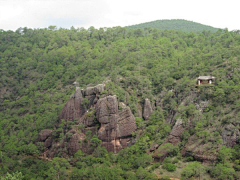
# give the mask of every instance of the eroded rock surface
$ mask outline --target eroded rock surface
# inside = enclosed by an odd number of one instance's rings
[[[168,154],[170,147],[173,146],[177,145],[180,141],[181,143],[181,135],[184,131],[186,129],[183,125],[183,123],[181,119],[179,117],[176,122],[172,129],[171,133],[170,134],[166,140],[161,146],[157,146],[155,151],[153,155],[154,159],[162,161]]]
[[[145,120],[148,120],[153,110],[152,109],[151,103],[149,99],[146,98],[144,104],[143,112],[143,116]]]
[[[199,161],[207,163],[212,163],[217,161],[217,151],[212,151],[211,150],[212,147],[209,146],[209,144],[205,143],[202,142],[202,140],[195,136],[191,136],[188,140],[187,144],[185,146],[181,152],[183,156],[190,156]],[[216,147],[216,150],[220,148],[218,148]]]
[[[73,120],[81,118],[86,111],[86,107],[85,109],[82,103],[83,102],[83,98],[81,90],[79,87],[77,87],[75,92],[70,98],[65,105],[62,111],[61,112],[60,117],[59,115],[60,120],[63,119],[73,121]]]
[[[51,135],[52,131],[53,130],[47,129],[45,129],[41,131],[38,136],[38,140],[40,141],[44,141]]]
[[[135,131],[137,127],[136,126],[135,118],[132,113],[129,107],[126,107],[120,111],[118,109],[118,104],[117,97],[115,96],[108,96],[99,100],[96,106],[96,116],[98,120],[101,124],[101,126],[98,132],[98,138],[102,140],[102,145],[105,146],[108,151],[118,152],[118,151],[127,146],[131,138],[131,133]]]
[[[181,119],[177,119],[177,120],[167,140],[167,142],[171,143],[171,144],[175,145],[181,141],[181,138],[180,137],[182,133],[183,133],[186,128],[184,128],[183,123]]]
[[[66,156],[70,155],[74,155],[79,149],[86,153],[92,153],[94,149],[91,143],[89,136],[89,130],[90,132],[90,136],[96,135],[102,141],[101,145],[106,147],[107,150],[113,152],[117,152],[123,148],[131,144],[131,139],[132,134],[137,128],[134,115],[132,113],[129,107],[124,104],[120,104],[121,106],[120,111],[118,106],[119,102],[118,101],[116,96],[108,96],[100,98],[100,93],[104,90],[104,86],[105,85],[101,84],[94,87],[89,87],[85,90],[80,90],[79,86],[76,88],[76,92],[72,95],[64,107],[59,117],[60,119],[64,119],[68,121],[76,120],[69,131],[65,129],[61,132],[64,132],[64,136],[59,140],[55,133],[55,139],[52,135],[53,131],[51,130],[44,130],[40,132],[39,137],[39,141],[43,143],[46,149],[44,153],[46,156],[52,158],[58,153],[64,152]],[[90,101],[88,105],[84,104],[84,98],[86,98]]]

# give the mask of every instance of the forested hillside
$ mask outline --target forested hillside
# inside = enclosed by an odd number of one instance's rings
[[[142,29],[152,27],[150,28],[155,28],[163,30],[177,30],[185,32],[195,32],[195,33],[204,31],[217,32],[219,28],[216,28],[198,23],[190,21],[179,19],[173,19],[171,20],[159,20],[143,23],[130,26],[126,27],[132,29]]]
[[[61,29],[52,26],[44,29],[19,28],[16,32],[0,30],[0,176],[4,179],[15,176],[19,179],[144,179],[168,179],[172,177],[186,179],[239,179],[240,165],[239,123],[240,115],[240,36],[239,31],[231,32],[224,30],[219,30],[213,33],[209,31],[203,31],[199,33],[190,33],[172,30],[160,30],[151,28],[139,29],[132,29],[119,27],[95,29],[93,26],[88,29],[81,28]],[[100,95],[116,95],[118,102],[124,102],[131,110],[136,120],[137,130],[132,133],[133,141],[132,145],[121,150],[117,153],[109,152],[103,147],[99,145],[101,141],[96,135],[86,132],[86,139],[83,143],[92,148],[91,152],[87,153],[80,150],[73,155],[69,154],[65,146],[51,157],[47,158],[42,155],[48,150],[39,139],[39,133],[45,129],[52,129],[54,142],[68,141],[72,134],[68,133],[74,126],[74,121],[65,121],[60,118],[61,111],[75,89],[73,84],[76,80],[82,89],[104,83],[106,88]],[[216,77],[214,84],[196,87],[196,77],[208,75]],[[147,98],[152,111],[149,118],[143,117],[143,110],[146,103]],[[96,112],[92,110],[90,116],[96,116]]]

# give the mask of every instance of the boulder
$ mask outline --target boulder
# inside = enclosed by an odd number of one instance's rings
[[[49,137],[49,139],[48,137],[44,143],[44,147],[48,148],[52,146],[53,139],[51,138],[53,137]]]
[[[99,94],[103,91],[104,91],[104,84],[99,84],[93,87],[88,87],[84,90],[83,91],[83,95],[85,96],[89,96]]]
[[[51,136],[53,130],[48,129],[44,129],[43,131],[42,129],[38,136],[38,140],[42,142],[46,140],[49,136]]]
[[[152,109],[151,105],[150,100],[146,98],[144,104],[143,112],[143,116],[145,120],[148,120],[153,110]]]

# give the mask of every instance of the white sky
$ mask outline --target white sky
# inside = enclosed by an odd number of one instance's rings
[[[20,27],[37,28],[44,28],[53,25],[64,28],[70,28],[71,26],[88,28],[93,25],[96,28],[103,27],[124,26],[136,24],[163,19],[184,19],[219,28],[227,28],[230,30],[240,29],[240,0],[161,0],[0,0],[0,29],[9,30],[15,30]]]

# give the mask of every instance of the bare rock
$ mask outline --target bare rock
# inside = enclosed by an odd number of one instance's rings
[[[74,155],[81,147],[80,144],[80,140],[81,140],[85,139],[85,135],[81,133],[75,133],[77,134],[73,134],[68,142],[67,147],[68,152],[70,155]]]
[[[126,137],[131,136],[131,133],[135,131],[137,128],[135,118],[131,111],[129,107],[128,107],[124,109],[119,113],[119,116],[118,123],[119,127],[120,137]]]
[[[45,129],[41,131],[38,136],[38,140],[43,142],[44,141],[50,136],[51,136],[51,134],[53,130],[47,129]]]
[[[144,104],[143,112],[143,116],[145,120],[148,120],[153,110],[152,109],[151,105],[150,100],[146,98]]]
[[[167,142],[171,143],[171,144],[175,145],[181,141],[181,138],[180,137],[183,132],[186,129],[183,126],[182,120],[181,119],[177,119],[177,120],[167,140]]]
[[[120,102],[121,112],[118,108],[118,101],[116,96],[107,96],[100,98],[100,94],[104,89],[104,85],[101,84],[94,87],[89,87],[85,90],[81,90],[77,86],[75,92],[68,101],[65,105],[59,117],[61,119],[69,120],[70,121],[77,120],[70,130],[68,129],[64,129],[65,137],[60,141],[51,137],[52,130],[44,130],[39,133],[39,141],[43,142],[43,143],[46,148],[45,155],[50,158],[54,157],[60,153],[65,156],[73,155],[80,149],[85,153],[89,154],[93,152],[93,146],[91,146],[91,142],[87,139],[85,134],[89,131],[91,131],[92,135],[97,135],[100,140],[102,141],[101,145],[106,147],[108,151],[117,152],[132,143],[132,134],[137,128],[134,115],[132,113],[129,107],[122,103],[122,105]],[[87,98],[89,101],[89,105],[83,104],[86,103],[84,98]]]
[[[49,139],[48,137],[44,143],[44,147],[48,148],[52,146],[53,139],[51,138],[53,137],[49,137]]]
[[[167,158],[168,152],[169,147],[177,145],[181,140],[180,136],[184,131],[186,128],[184,127],[181,119],[177,119],[177,120],[170,134],[165,142],[156,149],[153,155],[153,158],[156,160],[163,161],[166,156]]]
[[[130,138],[132,133],[137,129],[135,119],[129,107],[125,107],[120,113],[118,110],[118,102],[116,96],[108,96],[103,98],[102,98],[97,102],[96,109],[96,114],[97,120],[101,123],[101,127],[98,131],[98,138],[102,140],[102,146],[105,146],[108,151],[117,152],[121,149],[127,146],[129,139]]]
[[[120,102],[119,105],[119,107],[123,109],[127,107],[123,102]]]
[[[99,100],[96,105],[96,116],[99,122],[102,123],[108,123],[115,118],[114,117],[113,115],[116,115],[118,112],[118,104],[117,97],[115,96],[107,96],[107,97],[99,99]]]
[[[93,87],[88,87],[84,90],[83,91],[83,95],[85,96],[89,96],[99,94],[103,91],[104,91],[104,84],[99,84]]]
[[[68,101],[65,105],[59,117],[61,119],[63,119],[73,121],[73,120],[81,118],[86,111],[82,104],[83,99],[81,91],[79,87],[77,87],[75,92]]]

